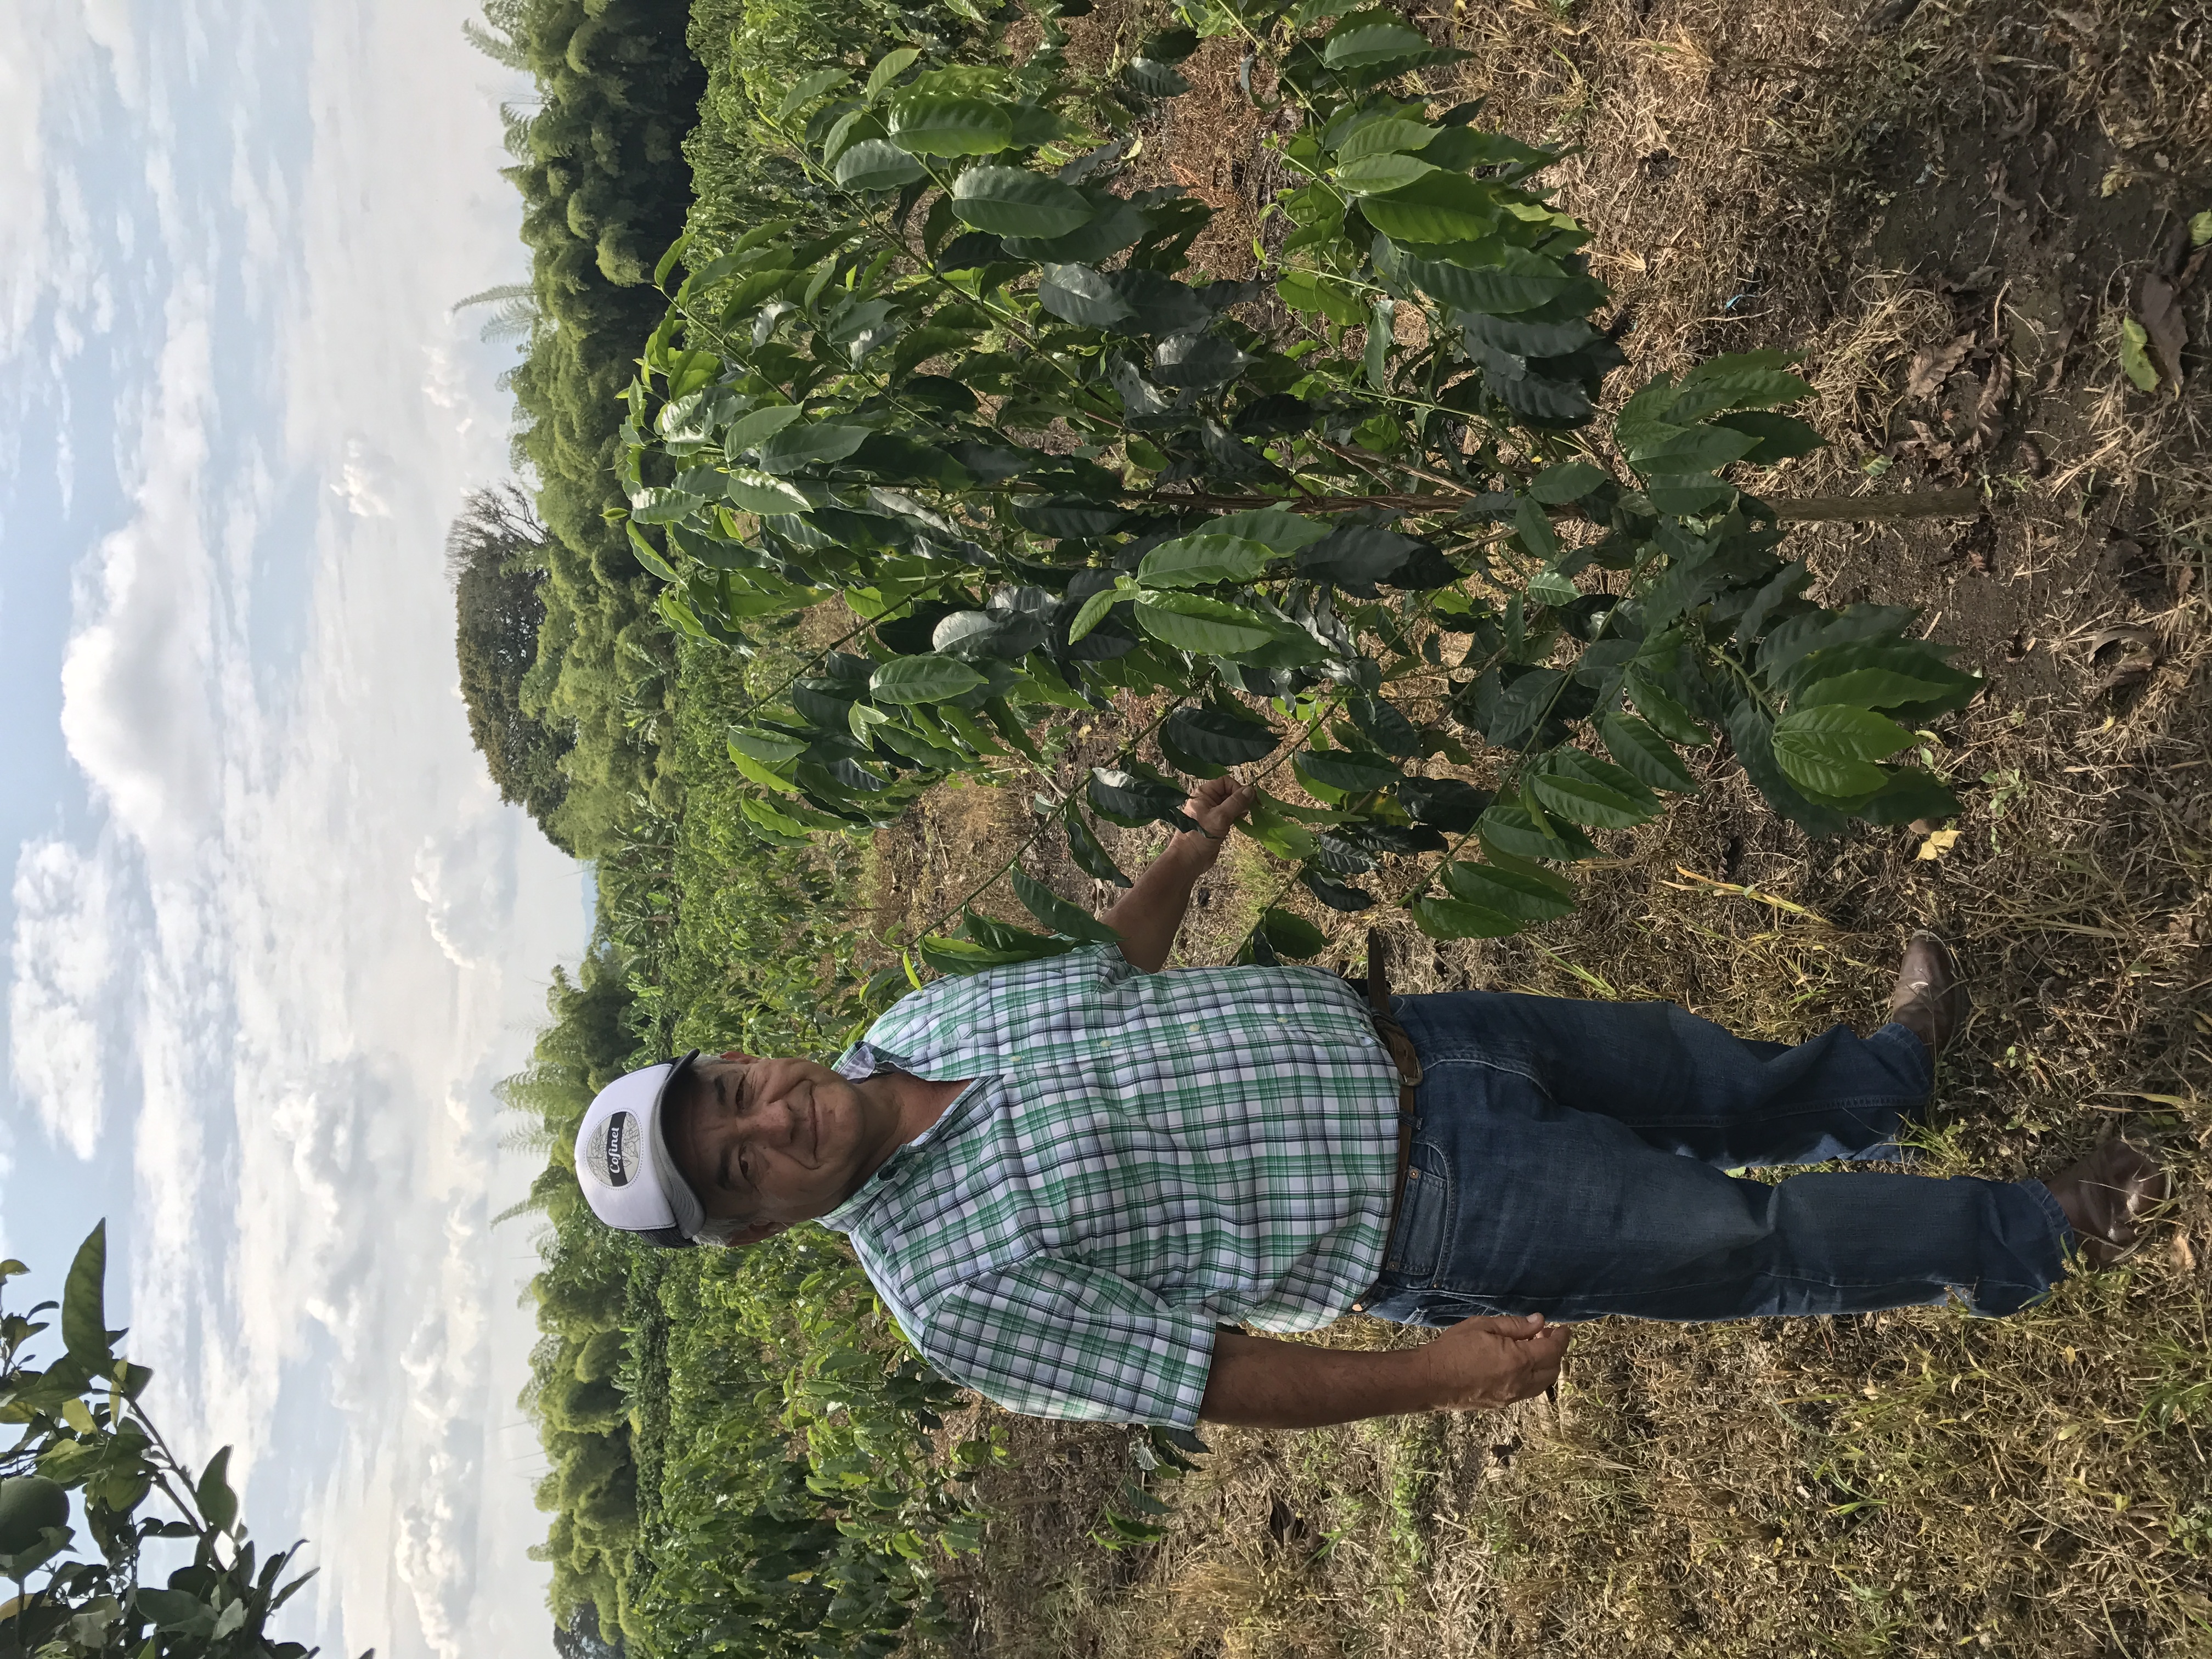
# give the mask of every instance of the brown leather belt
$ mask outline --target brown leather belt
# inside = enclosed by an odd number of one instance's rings
[[[1370,928],[1368,934],[1366,994],[1376,1032],[1389,1050],[1400,1074],[1397,1159],[1390,1213],[1391,1224],[1395,1224],[1406,1185],[1416,1116],[1417,1091],[1423,1077],[1423,1066],[1410,1037],[1392,1012],[1389,978],[1389,939],[1380,930]]]

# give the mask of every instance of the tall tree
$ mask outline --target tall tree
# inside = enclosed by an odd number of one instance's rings
[[[562,763],[572,741],[558,724],[544,721],[526,695],[525,682],[538,659],[540,634],[547,614],[543,595],[549,539],[522,490],[511,483],[471,492],[448,532],[446,554],[456,602],[456,653],[472,735],[504,799],[524,805],[555,844],[573,852],[555,819],[568,787]]]

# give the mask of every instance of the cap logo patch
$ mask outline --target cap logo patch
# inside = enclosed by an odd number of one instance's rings
[[[609,1116],[601,1133],[588,1142],[585,1151],[586,1164],[592,1174],[605,1186],[620,1188],[629,1185],[632,1178],[633,1162],[637,1154],[641,1126],[634,1114],[620,1110]]]

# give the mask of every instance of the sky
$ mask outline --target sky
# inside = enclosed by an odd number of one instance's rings
[[[516,1400],[534,1332],[516,1297],[532,1265],[528,1224],[489,1224],[527,1185],[527,1166],[502,1151],[495,1084],[525,1062],[555,963],[574,963],[585,942],[584,873],[498,799],[466,735],[441,544],[465,490],[507,477],[508,400],[494,385],[511,351],[482,344],[456,299],[526,274],[515,194],[501,178],[499,102],[527,88],[465,43],[468,0],[7,0],[0,8],[0,933],[5,939],[0,1244],[51,1285],[95,1219],[110,1223],[110,1323],[129,1322],[125,1352],[157,1372],[147,1404],[185,1458],[233,1443],[247,1525],[270,1546],[305,1535],[323,1576],[285,1610],[283,1636],[406,1659],[550,1648],[532,1483],[543,1467]]]

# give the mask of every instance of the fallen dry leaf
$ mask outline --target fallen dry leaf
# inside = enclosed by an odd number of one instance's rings
[[[2161,375],[2168,384],[2178,388],[2181,374],[2182,354],[2188,337],[2174,283],[2154,273],[2143,277],[2139,293],[2139,319],[2157,356]]]
[[[2176,1231],[2168,1247],[2168,1259],[2173,1267],[2183,1272],[2193,1271],[2197,1266],[2196,1255],[2189,1235],[2185,1231]]]
[[[1973,348],[1973,334],[1963,333],[1944,345],[1926,347],[1915,354],[1908,371],[1906,394],[1909,398],[1931,402],[1942,390],[1946,381]]]
[[[2009,397],[2013,377],[2008,361],[2002,351],[1995,352],[1976,400],[1972,447],[1986,453],[1994,447],[2002,428],[2003,409]]]
[[[1915,855],[1918,860],[1931,861],[1940,859],[1950,851],[1958,841],[1960,832],[1955,829],[1946,829],[1934,831],[1928,835]]]

